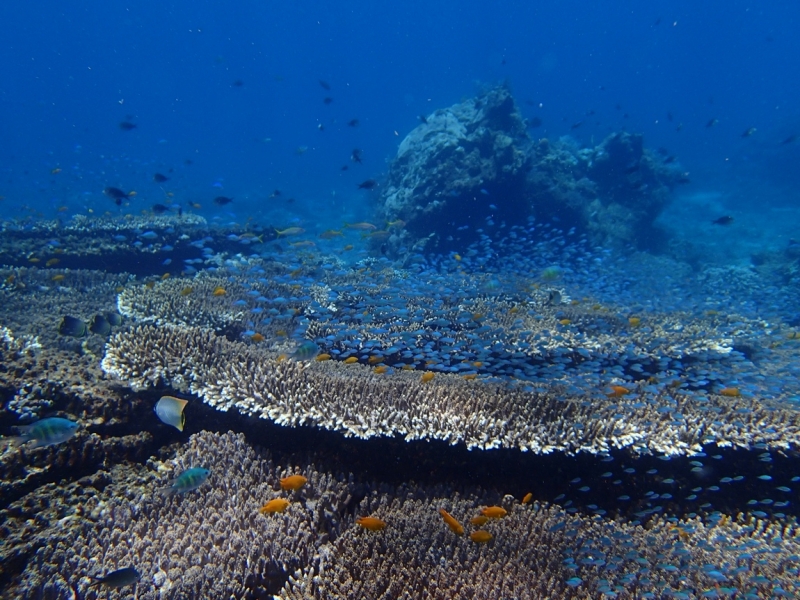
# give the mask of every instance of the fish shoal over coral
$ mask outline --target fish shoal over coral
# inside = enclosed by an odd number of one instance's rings
[[[98,598],[128,586],[140,598],[224,597],[339,598],[367,597],[532,598],[769,598],[798,596],[800,540],[796,525],[800,431],[799,256],[786,251],[751,267],[691,265],[675,257],[639,252],[683,172],[668,157],[649,151],[639,135],[617,131],[589,149],[564,140],[531,140],[509,89],[497,88],[426,117],[402,142],[385,178],[359,179],[377,210],[342,222],[223,223],[149,202],[146,213],[35,222],[4,221],[0,230],[0,391],[5,443],[0,458],[2,521],[0,579],[11,597]],[[129,188],[106,187],[105,195],[122,209],[136,196]],[[247,202],[244,194],[210,200],[226,210]],[[185,403],[191,403],[190,432],[183,432]],[[353,150],[354,169],[369,162]]]

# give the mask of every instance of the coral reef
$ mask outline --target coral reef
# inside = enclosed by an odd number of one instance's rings
[[[32,553],[23,572],[12,581],[3,597],[98,598],[107,594],[88,585],[92,576],[133,565],[142,575],[135,591],[138,598],[283,598],[287,600],[381,598],[596,598],[605,596],[623,598],[708,597],[708,593],[758,598],[796,595],[800,548],[800,533],[796,525],[771,523],[751,516],[712,514],[707,520],[654,518],[645,526],[568,513],[562,508],[533,501],[529,504],[477,488],[454,490],[445,485],[427,487],[411,484],[398,487],[360,483],[351,476],[317,470],[309,458],[289,460],[291,467],[277,465],[266,452],[252,448],[240,434],[197,434],[171,458],[149,460],[146,467],[121,467],[97,473],[74,485],[26,497],[5,510],[4,538],[14,540],[18,551]],[[181,496],[166,497],[157,492],[167,484],[169,474],[201,464],[212,470],[210,479],[199,489]],[[279,478],[300,471],[310,480],[300,491],[280,491]],[[470,522],[486,505],[500,505],[508,515],[479,525]],[[285,512],[261,515],[258,508],[276,496],[290,500]],[[357,517],[373,516],[387,523],[381,531],[369,531],[356,525]],[[443,521],[438,509],[444,509],[465,526],[465,535],[457,535]],[[487,543],[478,543],[469,536],[480,527],[492,536]]]
[[[278,480],[290,472],[273,464],[269,458],[249,447],[241,435],[218,435],[205,433],[193,436],[173,460],[149,460],[147,473],[140,468],[126,474],[121,468],[83,483],[97,489],[98,497],[71,490],[81,499],[61,506],[60,514],[51,516],[51,527],[39,532],[35,550],[15,588],[25,597],[67,598],[76,593],[89,600],[106,596],[102,590],[88,589],[89,577],[132,565],[142,574],[138,592],[138,598],[178,598],[269,597],[268,593],[277,593],[290,575],[311,562],[319,548],[353,522],[348,508],[359,486],[341,476],[317,472],[308,464],[302,470],[309,481],[300,492],[282,492]],[[199,464],[212,470],[208,481],[196,491],[170,497],[160,494],[171,476]],[[23,517],[36,509],[36,502],[24,500],[6,511],[16,522],[5,526],[9,534],[26,527]],[[267,500],[280,496],[289,498],[290,506],[280,514],[261,515],[258,510]]]
[[[398,372],[388,379],[361,365],[334,362],[308,363],[277,359],[275,354],[195,328],[141,325],[111,337],[103,363],[104,371],[135,387],[166,386],[185,387],[219,410],[235,408],[243,413],[271,419],[283,425],[311,424],[363,438],[400,435],[408,439],[440,439],[452,444],[463,443],[472,448],[518,448],[535,452],[606,452],[612,448],[630,447],[633,451],[681,454],[700,452],[703,443],[748,447],[757,442],[778,448],[798,447],[800,416],[795,410],[768,409],[749,399],[712,396],[703,403],[677,393],[662,392],[652,399],[645,394],[628,394],[590,403],[585,397],[566,397],[556,388],[528,391],[504,385],[465,380],[455,375],[440,375],[427,383],[416,373]]]

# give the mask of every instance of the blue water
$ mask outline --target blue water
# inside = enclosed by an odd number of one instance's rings
[[[14,219],[39,212],[49,217],[117,209],[101,191],[108,185],[138,191],[131,212],[165,201],[201,203],[204,216],[284,224],[370,216],[371,202],[355,185],[367,178],[380,177],[403,137],[418,124],[417,117],[475,94],[479,85],[508,81],[525,116],[543,119],[534,137],[571,135],[587,146],[620,129],[644,133],[648,148],[666,147],[692,175],[692,193],[717,193],[725,197],[719,210],[748,211],[754,204],[791,205],[791,190],[800,183],[800,143],[779,143],[800,131],[800,40],[796,37],[800,8],[797,3],[697,2],[452,2],[155,2],[5,2],[0,5],[0,197],[0,216]],[[232,204],[219,208],[210,201],[220,193],[235,198]],[[364,165],[356,165],[348,159],[353,148],[363,149]],[[160,186],[151,180],[156,171],[171,178]],[[128,119],[137,127],[123,132],[117,124]]]

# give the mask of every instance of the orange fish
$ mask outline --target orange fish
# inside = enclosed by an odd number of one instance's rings
[[[353,250],[354,246],[352,244],[348,244],[343,247],[343,251],[348,251]]]
[[[284,512],[289,505],[289,501],[283,498],[276,498],[271,500],[261,507],[258,511],[262,514],[280,513]]]
[[[494,537],[487,531],[483,530],[479,530],[471,533],[470,536],[471,540],[477,543],[486,543],[490,541]]]
[[[57,281],[61,281],[65,279],[65,275],[63,274],[57,274],[52,277],[52,281],[59,282]]]
[[[283,490],[287,490],[296,491],[302,488],[307,482],[307,478],[298,474],[296,474],[280,479],[280,485]]]
[[[433,372],[427,371],[421,375],[421,382],[425,383],[429,382],[433,380],[435,375]]]
[[[384,365],[379,365],[374,369],[374,373],[379,374],[383,374],[387,372],[388,370],[388,366]]]
[[[408,371],[415,370],[415,368],[413,365],[409,364],[403,364],[401,368],[402,368],[402,370]]]
[[[69,209],[68,206],[64,205],[58,207],[58,212],[65,212]]]
[[[50,267],[56,265],[60,262],[60,259],[56,258],[50,258],[52,259],[47,260],[45,264],[45,266]]]
[[[507,511],[501,507],[497,506],[492,506],[490,507],[486,507],[481,510],[481,513],[485,516],[489,518],[501,518],[507,516]]]
[[[629,317],[628,322],[630,326],[635,327],[639,326],[641,323],[641,318],[639,317],[631,316],[633,317]]]
[[[190,295],[193,291],[193,288],[190,286],[188,286],[184,288],[180,291],[181,296],[186,296]]]
[[[161,276],[161,280],[165,280],[169,278],[170,277],[170,273],[168,271]]]
[[[526,493],[522,499],[522,504],[527,504],[532,500],[533,496],[533,494],[529,492],[530,493]]]
[[[473,380],[477,378],[477,374],[473,373],[471,374],[466,374],[461,377],[466,380]]]
[[[565,318],[558,321],[562,326],[567,326],[571,324],[571,320]]]
[[[250,336],[251,341],[256,342],[263,342],[266,338],[261,334],[257,332]]]
[[[368,530],[373,531],[378,531],[382,530],[387,526],[386,522],[380,519],[371,516],[356,518],[356,524]]]
[[[477,516],[470,519],[470,523],[475,526],[479,527],[485,524],[489,520],[488,517],[484,516]]]
[[[463,535],[464,529],[462,525],[452,516],[448,512],[443,509],[439,509],[440,513],[448,527],[457,535]]]
[[[358,358],[354,356],[353,356],[346,358],[344,361],[345,364],[353,364],[358,362]]]
[[[609,386],[611,391],[605,394],[608,398],[617,398],[631,393],[631,390],[625,387],[616,385]]]
[[[225,288],[221,286],[216,286],[218,287],[215,287],[212,293],[213,296],[217,296],[217,297],[226,295],[227,292],[226,292]]]
[[[720,390],[719,394],[728,397],[737,397],[741,396],[740,389],[733,387],[727,387]]]
[[[368,358],[368,363],[372,365],[372,364],[376,364],[381,362],[385,359],[381,356],[373,355]]]
[[[327,361],[331,359],[331,355],[327,353],[320,353],[322,354],[318,354],[315,358],[316,361],[320,362]]]

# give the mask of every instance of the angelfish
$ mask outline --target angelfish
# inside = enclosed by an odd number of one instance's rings
[[[174,427],[180,431],[183,431],[186,417],[183,411],[188,401],[186,400],[171,396],[162,396],[155,406],[155,412],[160,420],[166,424]]]

